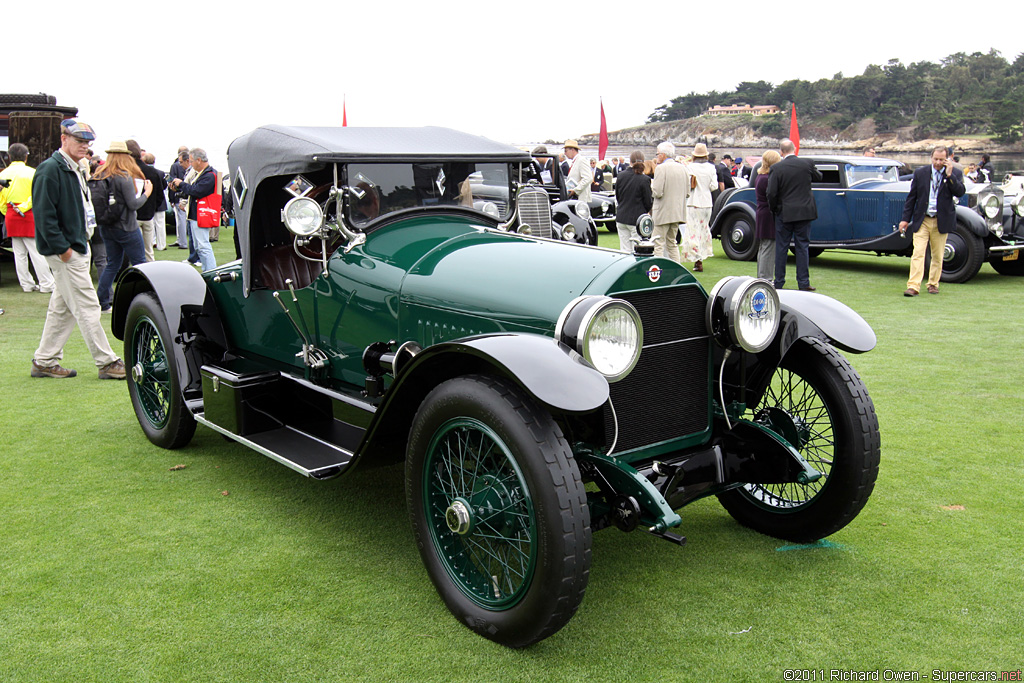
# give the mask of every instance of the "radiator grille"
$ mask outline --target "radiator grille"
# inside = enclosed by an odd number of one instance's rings
[[[552,238],[552,230],[551,207],[548,195],[544,190],[537,188],[528,188],[521,191],[517,198],[518,214],[520,224],[526,224],[531,227],[532,235],[547,238]]]
[[[616,452],[627,451],[702,431],[708,426],[710,380],[708,367],[710,348],[710,341],[704,328],[703,317],[706,299],[697,286],[678,286],[612,295],[631,302],[640,314],[644,327],[644,347],[637,365],[625,379],[611,385],[611,396],[619,427]],[[615,423],[608,405],[604,409],[605,438],[609,444],[614,437]]]

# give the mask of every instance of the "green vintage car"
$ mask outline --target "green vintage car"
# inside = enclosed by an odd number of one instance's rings
[[[880,447],[877,418],[867,390],[838,348],[855,354],[873,349],[876,335],[860,316],[836,300],[814,293],[774,290],[767,282],[746,277],[723,278],[709,294],[680,264],[653,257],[650,217],[642,218],[634,254],[577,244],[552,230],[550,203],[526,152],[447,129],[301,128],[266,125],[235,140],[228,150],[241,259],[200,275],[189,265],[154,261],[128,270],[118,282],[112,324],[130,370],[129,393],[141,427],[154,445],[183,448],[201,424],[315,480],[334,479],[356,467],[404,462],[409,517],[428,575],[451,612],[474,632],[511,647],[527,646],[559,631],[579,608],[588,582],[592,532],[613,526],[681,544],[679,508],[713,494],[741,524],[795,542],[812,542],[845,527],[865,505],[876,480]]]

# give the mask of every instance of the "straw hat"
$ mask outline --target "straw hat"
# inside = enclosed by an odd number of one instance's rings
[[[125,141],[115,140],[110,143],[110,147],[106,151],[107,154],[117,153],[124,154],[130,154],[129,150]]]
[[[705,143],[699,143],[695,145],[693,152],[693,157],[695,158],[708,157],[708,149]]]
[[[572,139],[567,139],[562,147],[567,148],[571,148],[575,149],[579,152],[579,146],[576,140]]]

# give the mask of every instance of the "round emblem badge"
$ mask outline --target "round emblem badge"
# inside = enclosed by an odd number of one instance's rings
[[[763,290],[759,290],[752,296],[751,304],[753,311],[758,314],[763,313],[767,305],[767,296]]]
[[[653,264],[647,272],[648,277],[653,284],[659,281],[662,272],[659,266]]]

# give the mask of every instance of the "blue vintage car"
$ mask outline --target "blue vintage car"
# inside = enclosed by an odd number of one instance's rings
[[[899,180],[901,162],[890,159],[825,155],[819,156],[803,155],[804,159],[811,160],[822,174],[822,181],[813,187],[819,218],[811,224],[811,256],[817,256],[827,249],[849,249],[906,256],[912,253],[912,235],[901,236],[897,229],[911,182]],[[967,184],[968,190],[957,207],[957,227],[947,237],[942,278],[946,282],[966,282],[976,275],[986,260],[1001,274],[1024,276],[1024,258],[1020,253],[1024,246],[1024,197],[1004,204],[1003,191],[995,184]],[[754,233],[756,201],[753,186],[725,191],[719,198],[713,211],[711,233],[720,237],[726,255],[733,260],[754,260],[757,249]]]

